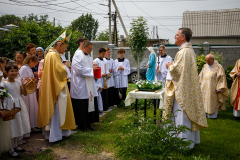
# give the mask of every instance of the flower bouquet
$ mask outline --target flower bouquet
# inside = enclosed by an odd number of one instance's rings
[[[141,80],[136,83],[136,84],[139,91],[147,91],[154,92],[154,91],[162,89],[163,85],[163,82],[161,81],[154,81],[150,82],[146,80]]]
[[[2,106],[3,109],[0,109],[5,115],[3,118],[3,121],[8,121],[14,119],[15,119],[16,112],[17,113],[22,109],[18,107],[15,107],[15,102],[13,98],[10,94],[6,92],[7,88],[4,89],[0,89],[0,99]],[[11,97],[11,98],[13,102],[13,108],[11,110],[5,109],[4,108],[3,101],[5,97]]]

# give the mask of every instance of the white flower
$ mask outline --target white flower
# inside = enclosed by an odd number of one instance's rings
[[[140,87],[141,89],[141,85],[137,85]]]
[[[3,92],[0,92],[0,95],[3,95]]]
[[[143,83],[140,84],[143,85]]]
[[[145,83],[148,84],[148,81]]]
[[[157,82],[153,82],[154,86],[156,83]]]

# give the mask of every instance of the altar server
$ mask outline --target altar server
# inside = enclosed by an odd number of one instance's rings
[[[197,64],[194,51],[191,44],[189,42],[192,35],[191,29],[187,28],[180,28],[175,36],[175,44],[179,46],[179,51],[176,55],[174,62],[168,62],[166,65],[169,71],[167,75],[165,88],[164,105],[163,117],[168,118],[167,115],[173,113],[175,117],[171,117],[173,118],[176,126],[183,125],[191,129],[185,132],[181,132],[178,136],[180,138],[187,138],[184,140],[193,140],[189,148],[193,148],[195,144],[200,143],[200,135],[199,130],[208,126],[202,100],[200,85],[198,79]]]
[[[240,105],[239,101],[240,97],[240,61],[239,59],[236,63],[235,67],[233,69],[230,73],[230,77],[234,80],[232,86],[231,85],[230,98],[230,103],[233,108],[233,114],[236,118],[234,119],[239,120],[240,120]]]
[[[119,49],[118,52],[119,58],[115,60],[115,66],[116,66],[114,70],[115,80],[115,92],[114,97],[115,95],[115,101],[116,105],[119,105],[121,102],[121,100],[125,100],[126,96],[127,89],[128,85],[128,76],[130,73],[130,64],[128,59],[124,58],[125,52],[125,50],[123,49]]]
[[[49,139],[49,142],[54,142],[62,140],[63,136],[70,136],[71,132],[71,129],[75,129],[76,127],[72,106],[71,100],[69,92],[67,85],[67,72],[64,65],[59,57],[67,50],[68,42],[69,44],[71,34],[68,36],[66,36],[66,31],[64,31],[55,41],[50,44],[45,51],[46,55],[44,61],[44,66],[42,71],[41,82],[39,97],[38,117],[37,122],[38,127],[44,130],[45,139]]]
[[[168,62],[172,62],[172,58],[168,55],[165,54],[165,47],[166,46],[162,45],[159,47],[159,51],[160,55],[158,57],[157,55],[156,64],[156,73],[155,80],[158,80],[164,82],[165,85],[166,82],[166,78],[168,70],[166,67],[166,63]]]
[[[218,111],[226,110],[226,104],[225,102],[228,98],[228,91],[226,79],[225,72],[222,66],[215,60],[214,61],[214,57],[211,53],[206,56],[206,60],[207,64],[204,65],[201,72],[199,76],[199,83],[201,84],[201,88],[203,100],[204,109],[207,117],[210,118],[216,119],[218,114]]]
[[[74,112],[76,123],[77,124],[79,129],[84,131],[88,128],[91,130],[95,130],[90,124],[90,123],[99,122],[99,115],[97,99],[98,93],[97,95],[97,90],[95,85],[94,72],[92,71],[99,69],[99,67],[97,66],[93,66],[92,60],[90,56],[89,55],[94,47],[90,41],[85,41],[83,44],[82,49],[77,49],[73,57],[72,61],[71,76],[72,74],[71,85],[71,89],[70,93],[71,95]]]
[[[110,59],[111,52],[109,48],[105,48],[106,50],[105,58],[103,58],[107,61],[107,65],[109,72],[108,77],[110,78],[107,78],[108,94],[108,106],[110,107],[114,105],[114,85],[115,87],[114,80],[114,76],[113,72],[115,67],[115,62],[111,57]]]

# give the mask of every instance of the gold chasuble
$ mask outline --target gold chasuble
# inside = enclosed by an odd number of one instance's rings
[[[240,105],[239,101],[240,97],[240,81],[239,79],[240,77],[236,76],[236,73],[240,72],[240,61],[239,59],[236,63],[235,67],[233,69],[230,73],[230,77],[233,79],[233,83],[231,87],[230,96],[230,101],[231,105],[235,110],[240,111]]]
[[[203,105],[201,91],[199,82],[197,69],[196,58],[194,51],[191,44],[187,43],[182,47],[176,55],[173,64],[169,68],[170,73],[171,77],[171,80],[166,82],[165,90],[164,103],[164,109],[163,114],[164,118],[168,118],[166,115],[172,113],[174,98],[175,98],[179,105],[184,111],[191,122],[191,131],[197,131],[203,128],[208,127],[204,110]]]
[[[226,106],[225,102],[228,98],[228,91],[226,79],[225,72],[222,66],[215,60],[213,66],[210,68],[208,64],[205,64],[202,69],[201,73],[199,75],[199,83],[201,84],[201,88],[203,100],[204,107],[205,113],[212,114],[218,110],[220,111],[222,110],[226,110]],[[216,90],[221,90],[221,92],[217,93],[216,94]]]
[[[76,127],[74,115],[70,96],[69,91],[65,87],[67,87],[67,73],[65,67],[62,62],[60,58],[60,54],[53,48],[50,48],[45,58],[44,63],[44,67],[42,72],[41,83],[39,98],[37,123],[38,127],[47,130],[48,123],[49,124],[54,112],[55,103],[58,101],[59,112],[60,118],[60,123],[61,129],[75,129]],[[60,93],[64,89],[64,87],[67,94],[66,98],[67,102],[66,101],[64,100],[58,99],[58,95],[61,98]],[[66,102],[66,105],[62,105],[59,103],[63,101],[64,101]]]

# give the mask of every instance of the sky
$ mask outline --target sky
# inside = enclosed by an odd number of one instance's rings
[[[240,0],[172,0],[115,0],[115,1],[127,30],[129,32],[131,24],[133,18],[137,18],[142,15],[147,21],[149,32],[150,37],[156,39],[156,35],[157,33],[160,39],[169,39],[170,43],[174,44],[174,36],[179,28],[182,26],[182,16],[184,11],[214,10],[225,9],[229,9],[240,8]],[[95,19],[97,19],[99,23],[98,32],[108,29],[109,24],[108,21],[108,0],[0,0],[0,15],[9,14],[14,14],[21,17],[32,13],[35,15],[41,15],[48,14],[50,22],[52,22],[55,16],[55,23],[60,24],[64,27],[70,25],[72,21],[76,19],[83,14],[91,13]],[[120,35],[125,35],[119,19],[117,19],[117,26]],[[114,6],[111,2],[111,11],[115,12]],[[155,33],[153,37],[153,27],[157,27],[159,29],[155,29]]]

